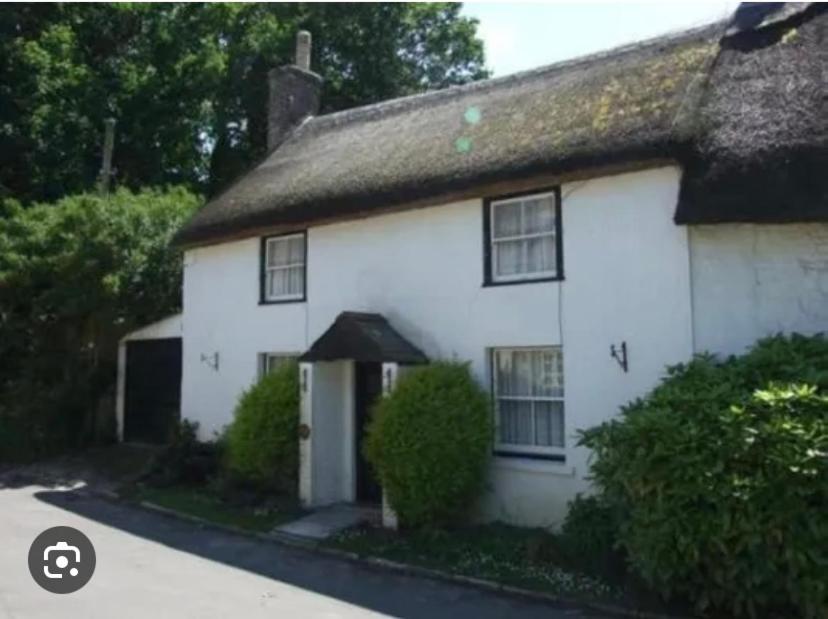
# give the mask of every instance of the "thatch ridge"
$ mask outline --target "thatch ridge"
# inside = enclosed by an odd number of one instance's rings
[[[618,169],[650,162],[676,161],[686,167],[677,218],[680,223],[697,223],[711,220],[710,200],[703,187],[709,183],[726,193],[732,169],[729,146],[754,140],[756,127],[739,119],[738,108],[744,103],[732,87],[746,78],[739,71],[760,79],[768,69],[763,49],[737,50],[796,24],[808,33],[795,60],[791,55],[788,71],[806,73],[819,65],[812,49],[824,31],[821,7],[793,10],[786,19],[765,19],[761,27],[724,36],[728,20],[508,76],[379,103],[308,120],[248,174],[203,208],[178,235],[178,243],[192,245],[253,233],[264,228],[282,228],[394,209],[514,180],[561,176],[581,170]],[[808,114],[808,135],[792,132],[790,145],[782,136],[765,146],[780,154],[792,145],[808,169],[825,149],[819,137],[826,124]],[[756,89],[759,100],[754,106],[770,119],[780,112],[765,102],[778,84]],[[824,96],[825,80],[811,79],[809,102]],[[724,203],[722,212],[743,218],[740,208]],[[737,169],[749,168],[757,157],[738,161]],[[800,182],[791,166],[785,182]],[[788,217],[799,216],[788,208]],[[777,43],[767,43],[772,52]]]

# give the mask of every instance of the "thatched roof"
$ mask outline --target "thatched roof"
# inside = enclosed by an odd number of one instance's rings
[[[700,109],[695,152],[686,162],[676,220],[680,223],[827,221],[828,217],[828,12],[825,5],[788,5],[777,13],[770,13],[753,29],[732,28],[723,40]]]
[[[685,163],[692,172],[687,178],[677,216],[683,223],[710,218],[711,203],[704,187],[713,182],[725,192],[738,193],[724,175],[751,162],[770,161],[768,150],[790,157],[788,148],[824,151],[825,118],[815,118],[813,106],[824,101],[825,64],[816,57],[825,52],[822,9],[814,8],[724,38],[727,22],[526,72],[309,119],[252,171],[198,212],[179,234],[178,243],[197,244],[240,235],[387,210],[472,191],[501,182],[589,170],[670,160]],[[757,48],[754,39],[787,27],[795,20],[798,33]],[[713,165],[720,157],[728,163],[722,169]],[[791,165],[779,174],[796,174]],[[740,209],[724,200],[722,208]],[[751,41],[751,49],[743,49],[745,37]]]

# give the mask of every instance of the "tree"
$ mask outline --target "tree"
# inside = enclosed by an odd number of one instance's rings
[[[314,34],[313,67],[324,76],[323,107],[326,112],[484,77],[482,42],[475,37],[476,21],[459,15],[460,4],[228,4],[10,4],[0,15],[0,195],[26,202],[54,199],[91,188],[97,175],[103,120],[111,116],[118,120],[115,156],[116,182],[132,189],[148,185],[185,184],[199,191],[217,191],[264,154],[266,138],[266,74],[269,68],[292,61],[295,31],[304,27]]]
[[[111,437],[113,402],[100,399],[111,391],[115,375],[118,339],[128,331],[173,312],[180,307],[181,255],[168,244],[175,231],[201,201],[184,189],[133,193],[123,188],[107,198],[83,193],[51,204],[36,204],[25,209],[8,201],[4,206],[6,216],[0,217],[0,460],[36,457]]]

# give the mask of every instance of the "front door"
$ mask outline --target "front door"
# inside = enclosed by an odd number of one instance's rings
[[[380,363],[368,363],[356,362],[355,367],[355,403],[356,437],[357,502],[380,503],[382,495],[380,486],[372,468],[363,455],[363,447],[366,427],[370,419],[371,409],[382,392],[382,367]]]

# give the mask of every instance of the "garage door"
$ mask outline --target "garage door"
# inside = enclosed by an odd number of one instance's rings
[[[128,342],[126,350],[126,374],[124,420],[124,440],[129,441],[151,443],[164,443],[170,439],[172,430],[178,422],[180,415],[181,377],[182,365],[182,350],[181,337],[167,339],[139,340]]]

